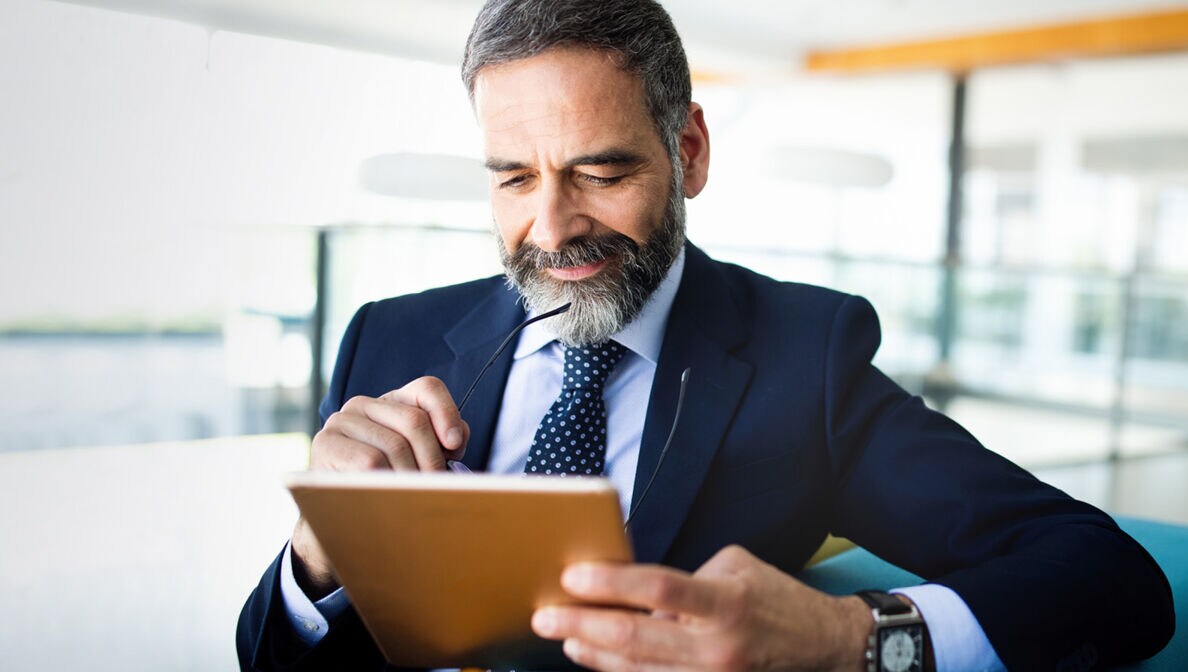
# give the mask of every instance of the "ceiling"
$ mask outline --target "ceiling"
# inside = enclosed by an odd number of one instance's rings
[[[1187,0],[879,0],[662,0],[683,36],[695,71],[735,71],[745,68],[775,71],[796,70],[807,50],[831,47],[859,47],[911,40],[958,36],[963,34],[1188,7]],[[175,19],[219,30],[251,33],[455,64],[481,0],[65,0],[74,3]]]

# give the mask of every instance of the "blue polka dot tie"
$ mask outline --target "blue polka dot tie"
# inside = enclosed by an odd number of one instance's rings
[[[624,356],[626,349],[615,341],[609,341],[604,344],[567,348],[565,352],[564,376],[561,394],[546,413],[536,431],[525,468],[525,474],[552,475],[602,475],[606,452],[606,411],[602,396],[603,386],[612,369]]]

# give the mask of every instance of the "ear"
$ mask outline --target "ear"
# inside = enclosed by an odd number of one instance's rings
[[[697,102],[692,102],[689,109],[688,120],[679,138],[680,156],[684,171],[684,194],[688,199],[698,195],[704,187],[708,178],[708,169],[710,153],[709,138],[702,107]]]

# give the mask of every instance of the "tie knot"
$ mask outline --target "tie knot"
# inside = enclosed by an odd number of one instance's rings
[[[602,387],[613,368],[624,356],[626,348],[612,340],[601,344],[566,348],[565,353],[563,389],[598,389]]]

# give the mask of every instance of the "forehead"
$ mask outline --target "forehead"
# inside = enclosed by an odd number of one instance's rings
[[[638,77],[619,68],[612,54],[587,49],[555,48],[531,57],[483,68],[475,80],[475,108],[488,153],[541,146],[584,146],[601,143],[637,145],[659,140],[647,111],[642,85]]]

